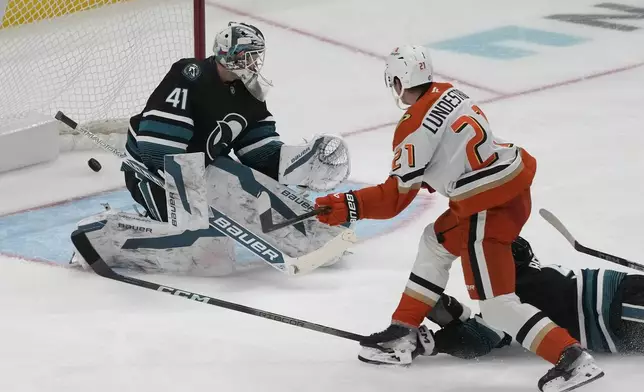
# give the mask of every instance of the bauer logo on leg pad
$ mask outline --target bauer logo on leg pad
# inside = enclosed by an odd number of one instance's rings
[[[178,227],[177,218],[177,212],[176,201],[177,195],[173,192],[168,192],[168,203],[170,207],[169,211],[169,220],[174,227]]]
[[[298,196],[297,194],[286,189],[281,192],[281,196],[282,195],[286,197],[290,200],[294,201],[299,205],[306,209],[308,211],[310,211],[314,209],[314,208],[313,204],[312,206],[309,201],[303,198]]]
[[[152,233],[152,229],[147,227],[139,226],[135,226],[130,224],[118,223],[118,228],[120,229],[127,230],[131,230],[139,232],[147,232]]]
[[[211,212],[213,216],[209,220],[211,226],[225,233],[246,248],[259,256],[266,261],[281,269],[285,269],[283,255],[275,248],[269,244],[242,227],[232,220],[226,217],[214,208],[210,207]]]

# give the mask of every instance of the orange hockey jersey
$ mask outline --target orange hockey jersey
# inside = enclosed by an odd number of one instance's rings
[[[450,208],[459,216],[464,217],[506,203],[531,185],[536,169],[536,160],[523,149],[513,144],[502,142],[493,135],[486,117],[479,107],[465,94],[448,83],[434,82],[425,94],[405,112],[396,129],[393,141],[393,158],[391,171],[388,180],[380,185],[355,191],[359,207],[360,218],[385,219],[395,216],[409,205],[422,186],[430,188],[450,199]]]

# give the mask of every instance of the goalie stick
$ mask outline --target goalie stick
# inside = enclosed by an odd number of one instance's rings
[[[257,235],[212,206],[208,206],[212,216],[209,220],[210,226],[233,240],[259,257],[273,267],[290,275],[300,275],[311,271],[319,267],[335,257],[342,255],[347,248],[357,241],[355,234],[351,229],[345,230],[320,248],[307,254],[297,257],[290,257],[267,242]],[[129,158],[125,153],[106,143],[96,135],[67,116],[62,111],[58,111],[55,118],[74,130],[78,131],[89,138],[101,148],[115,155],[134,171],[159,186],[165,189],[165,183],[163,179],[151,172],[142,164]],[[247,237],[251,237],[254,241],[249,242]]]
[[[562,234],[573,247],[573,248],[579,252],[630,268],[640,271],[644,271],[644,265],[594,249],[585,246],[579,243],[576,239],[558,218],[551,212],[545,209],[540,209],[539,214],[558,231]]]
[[[357,341],[363,340],[365,336],[303,320],[270,312],[255,308],[210,297],[196,293],[167,286],[119,274],[109,267],[96,251],[87,237],[87,232],[83,230],[75,230],[72,235],[71,238],[74,245],[83,256],[87,263],[97,275],[109,279],[144,288],[169,294],[186,299],[243,313],[323,333],[350,340]]]
[[[266,192],[261,192],[258,196],[257,207],[260,212],[260,220],[262,231],[265,233],[271,232],[275,230],[293,225],[316,215],[325,213],[330,211],[330,206],[324,206],[291,218],[278,223],[274,223],[271,210],[270,197]]]

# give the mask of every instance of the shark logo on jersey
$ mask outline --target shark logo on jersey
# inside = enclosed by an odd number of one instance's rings
[[[197,64],[191,63],[184,67],[182,73],[188,80],[193,81],[197,79],[201,74],[201,70],[199,66]]]
[[[217,121],[217,126],[210,134],[206,142],[206,151],[208,156],[211,160],[215,160],[228,145],[247,127],[248,123],[246,119],[242,115],[235,113],[230,113],[225,116],[223,120]]]

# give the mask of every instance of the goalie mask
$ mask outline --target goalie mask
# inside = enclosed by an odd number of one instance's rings
[[[239,77],[248,89],[258,100],[263,101],[268,89],[273,84],[260,73],[264,63],[265,51],[265,40],[263,35],[259,29],[249,24],[233,22],[229,22],[228,26],[217,34],[213,48],[215,61]]]

